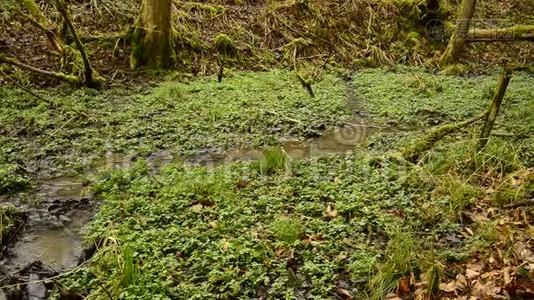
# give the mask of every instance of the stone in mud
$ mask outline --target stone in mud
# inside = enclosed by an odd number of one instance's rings
[[[46,299],[46,288],[43,282],[39,282],[37,281],[41,278],[36,274],[32,273],[29,277],[30,282],[34,282],[36,283],[28,284],[27,286],[28,300],[39,300]]]

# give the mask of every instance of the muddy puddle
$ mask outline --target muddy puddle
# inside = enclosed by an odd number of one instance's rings
[[[86,187],[80,179],[65,177],[37,181],[33,193],[9,201],[27,212],[28,218],[24,231],[0,258],[0,282],[8,283],[18,278],[15,282],[22,282],[37,278],[45,278],[52,274],[59,274],[75,267],[81,260],[88,246],[83,244],[82,229],[90,220],[97,208]],[[352,123],[335,129],[326,131],[320,137],[301,141],[291,140],[282,141],[280,146],[291,159],[296,160],[307,159],[334,154],[345,154],[353,151],[361,145],[365,145],[368,137],[380,130],[380,128],[359,123]],[[209,167],[216,167],[233,162],[259,160],[263,154],[261,149],[242,148],[230,150],[221,155],[208,154],[181,161],[169,151],[157,151],[145,158],[151,171],[156,173],[163,165],[172,164],[199,165]],[[129,167],[137,158],[133,155],[108,152],[105,157],[93,163],[93,168],[86,173],[91,176],[104,169],[120,169]],[[37,299],[43,299],[38,296],[30,296],[32,285],[29,285],[19,293],[26,293],[15,297],[3,295],[0,289],[0,299]],[[42,297],[43,286],[33,287]]]
[[[302,141],[292,140],[286,140],[281,142],[280,147],[291,159],[295,160],[310,159],[335,154],[344,154],[353,152],[357,147],[365,145],[368,137],[373,134],[381,130],[381,128],[375,126],[357,123],[345,124],[345,126],[326,131],[320,137]],[[217,167],[226,164],[239,161],[252,161],[260,159],[263,153],[261,149],[247,148],[229,150],[221,155],[215,155],[209,154],[200,156],[189,160],[184,163],[194,165],[200,165],[210,167]]]
[[[13,272],[17,271],[16,266],[27,266],[38,260],[44,265],[58,272],[67,270],[76,266],[84,249],[84,247],[81,231],[84,225],[87,224],[94,210],[82,210],[78,209],[70,214],[70,217],[64,217],[64,223],[58,226],[49,225],[42,228],[33,228],[26,231],[24,235],[11,247],[9,248],[7,258],[4,263],[8,271]]]
[[[12,198],[3,200],[16,205],[19,209],[25,213],[27,221],[22,232],[16,241],[11,243],[4,252],[0,254],[0,285],[9,287],[0,290],[0,299],[45,299],[48,288],[39,280],[50,277],[71,269],[77,265],[82,258],[86,247],[83,242],[81,231],[82,227],[89,221],[95,210],[95,206],[90,201],[90,197],[86,192],[86,187],[79,181],[65,176],[46,180],[38,180],[35,184],[35,188],[30,194],[20,194]],[[19,285],[19,283],[37,281],[33,284]]]

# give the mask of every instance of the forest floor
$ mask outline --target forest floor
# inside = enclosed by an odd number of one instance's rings
[[[219,297],[282,298],[424,298],[431,294],[447,298],[523,298],[533,296],[534,252],[532,206],[521,204],[533,196],[534,79],[529,73],[515,73],[491,141],[485,149],[476,153],[478,126],[471,126],[442,140],[415,165],[404,162],[395,154],[435,126],[469,118],[486,109],[497,81],[498,73],[471,77],[434,75],[410,66],[323,74],[311,97],[289,71],[230,73],[221,84],[212,76],[183,82],[169,81],[132,90],[112,89],[101,92],[85,89],[36,89],[39,98],[13,86],[2,86],[1,123],[1,190],[28,207],[43,207],[69,226],[69,220],[77,217],[66,208],[56,213],[57,202],[48,203],[33,192],[11,193],[29,186],[42,190],[42,183],[60,176],[80,181],[86,198],[101,205],[86,231],[88,241],[98,244],[98,250],[90,259],[55,282],[55,293],[106,298],[175,298],[200,299]],[[345,147],[321,148],[334,145],[328,138],[333,132],[332,139]],[[251,157],[249,149],[261,154]]]
[[[458,0],[443,0],[438,11],[410,0],[314,1],[173,1],[176,65],[171,71],[129,70],[129,38],[139,8],[136,0],[72,1],[69,11],[94,67],[106,82],[102,90],[73,87],[53,79],[32,75],[8,65],[0,65],[0,266],[0,298],[19,299],[24,297],[82,299],[210,299],[214,298],[301,299],[534,299],[534,205],[534,79],[532,72],[534,44],[527,42],[469,44],[454,76],[439,74],[437,65],[454,25]],[[45,70],[81,74],[79,56],[60,59],[40,30],[13,9],[18,1],[0,1],[0,53]],[[523,69],[515,72],[488,147],[476,152],[480,121],[445,137],[413,164],[403,160],[399,153],[436,127],[474,117],[487,109],[499,76],[495,67],[506,63]],[[488,28],[534,23],[534,7],[530,1],[479,1],[473,26]],[[37,1],[44,13],[61,33],[61,19],[50,1]],[[223,34],[231,41],[232,55],[221,56],[214,41]],[[224,64],[224,78],[220,84],[214,75]],[[297,76],[311,83],[312,92],[302,86]],[[62,37],[73,47],[68,33]]]

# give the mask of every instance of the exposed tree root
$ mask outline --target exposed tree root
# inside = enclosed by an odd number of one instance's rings
[[[426,136],[410,145],[405,148],[402,152],[402,157],[408,161],[412,162],[416,162],[420,157],[422,153],[429,150],[439,141],[448,135],[452,134],[460,129],[486,117],[487,112],[485,112],[476,116],[461,122],[443,125],[431,130]]]

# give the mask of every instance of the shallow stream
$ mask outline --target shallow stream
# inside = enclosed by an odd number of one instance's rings
[[[28,219],[23,232],[19,234],[18,240],[9,246],[7,252],[0,256],[0,282],[3,286],[7,283],[33,281],[66,272],[79,264],[87,254],[88,245],[84,245],[82,229],[91,219],[97,209],[97,205],[85,185],[79,178],[59,177],[39,180],[30,194],[0,200],[10,202],[26,212]],[[335,154],[344,154],[352,152],[360,146],[365,145],[368,137],[382,129],[363,123],[362,118],[356,117],[358,121],[323,132],[321,136],[303,141],[295,140],[283,140],[280,146],[290,159],[297,160],[315,158]],[[262,156],[262,149],[240,148],[226,151],[223,155],[206,154],[183,160],[166,150],[155,152],[146,157],[150,170],[155,172],[164,165],[171,164],[199,165],[211,168],[234,162],[259,160]],[[130,155],[108,152],[105,157],[92,163],[94,167],[85,174],[91,176],[97,175],[100,170],[127,168],[136,159]],[[43,283],[27,285],[14,290],[0,290],[0,299],[45,299],[46,289]]]

